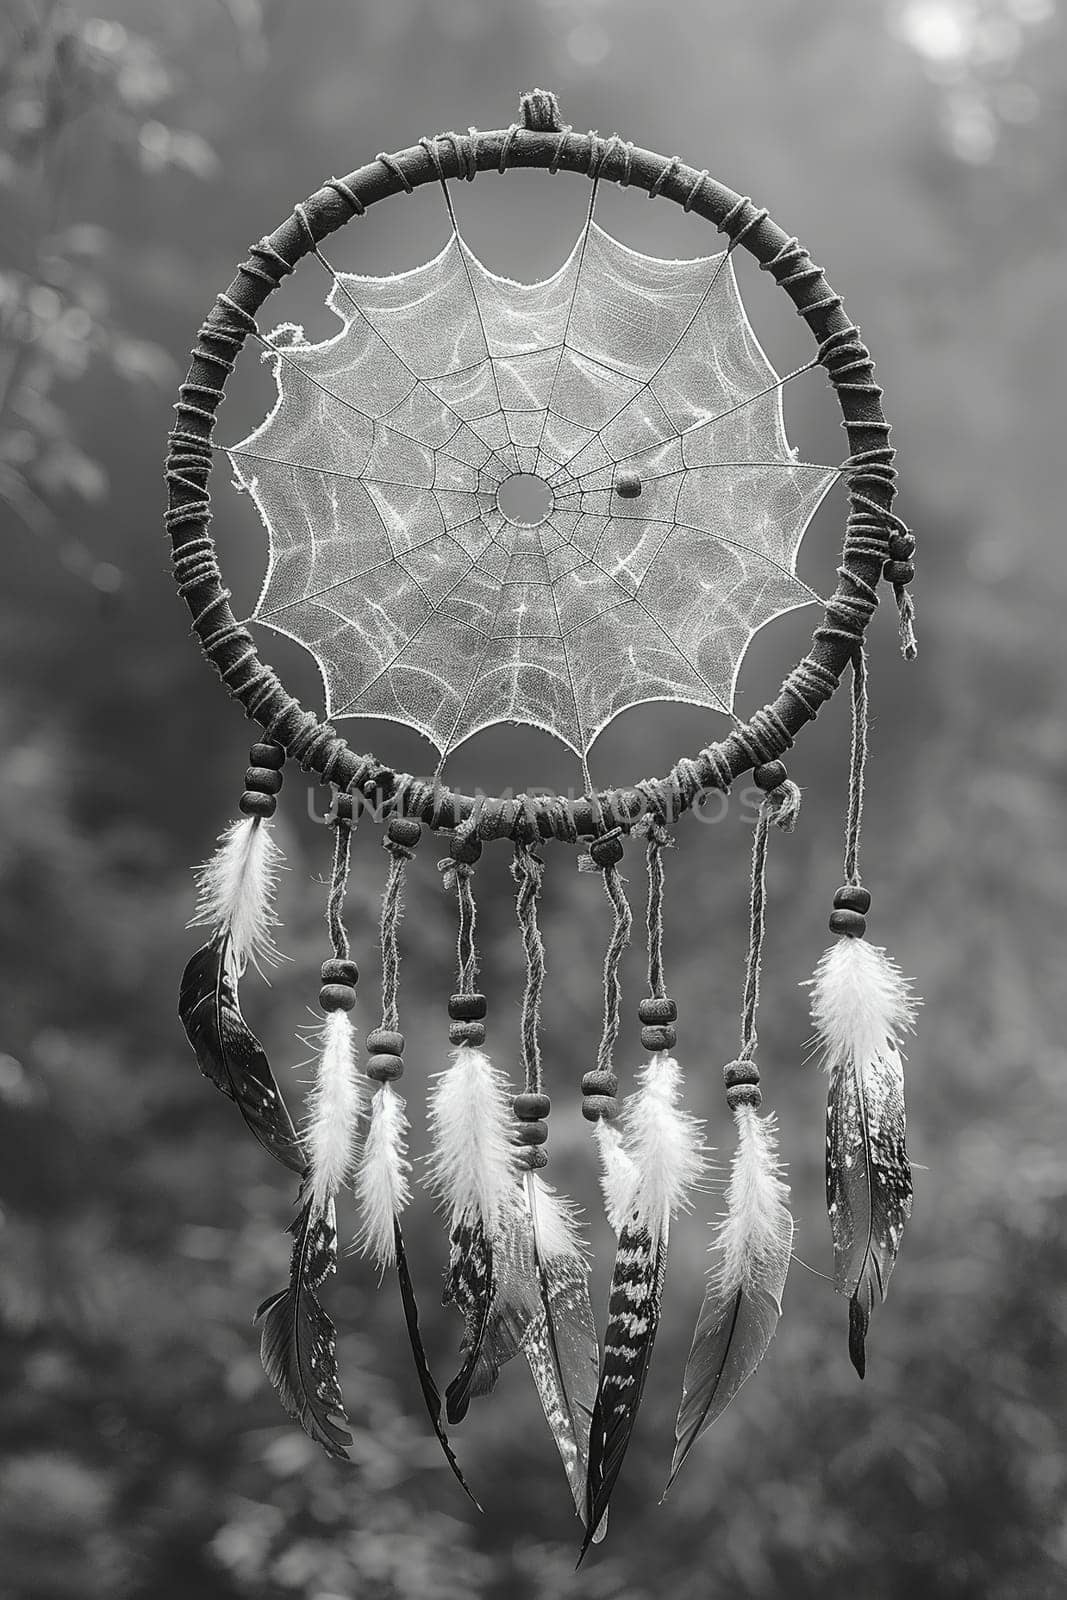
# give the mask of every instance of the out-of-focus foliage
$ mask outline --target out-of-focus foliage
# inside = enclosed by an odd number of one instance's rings
[[[5,1388],[0,1456],[0,1597],[57,1597],[524,1597],[899,1596],[1048,1600],[1063,1592],[1065,1267],[1063,926],[1067,878],[1062,838],[1067,732],[1063,711],[1062,373],[1067,367],[1064,17],[1050,0],[529,0],[317,0],[306,6],[152,0],[82,6],[8,0],[0,16],[0,474],[6,579],[0,587],[0,1347]],[[195,1067],[173,1016],[192,896],[186,865],[204,855],[236,800],[248,730],[196,657],[167,578],[159,477],[173,381],[199,319],[245,247],[324,177],[439,127],[506,122],[521,87],[556,86],[568,116],[689,157],[765,203],[823,259],[876,352],[899,447],[905,513],[921,534],[921,661],[902,667],[885,616],[873,636],[874,756],[866,854],[874,936],[887,941],[926,999],[909,1075],[917,1206],[861,1388],[846,1362],[844,1309],[823,1281],[794,1264],[782,1327],[763,1370],[701,1445],[666,1505],[657,1508],[706,1242],[699,1219],[678,1230],[662,1336],[607,1545],[574,1577],[577,1526],[527,1378],[515,1366],[455,1440],[487,1518],[467,1508],[427,1435],[392,1295],[351,1257],[327,1292],[356,1439],[352,1469],[329,1464],[284,1420],[260,1372],[251,1309],[283,1280],[292,1194]],[[779,1111],[804,1260],[827,1266],[820,1183],[823,1084],[804,1062],[805,997],[838,871],[846,708],[834,705],[800,741],[790,767],[807,792],[800,831],[775,843],[761,1039],[768,1095]],[[670,868],[668,958],[694,1103],[728,1154],[717,1067],[734,1053],[748,831],[734,806],[719,824],[684,828]],[[549,859],[547,1061],[554,1092],[553,1173],[599,1217],[590,1150],[571,1090],[595,1046],[601,897],[558,853]],[[285,966],[269,990],[249,980],[245,1005],[285,1081],[316,986],[327,841],[294,780],[283,797]],[[411,888],[404,965],[409,1104],[421,1140],[424,1075],[438,1064],[452,925],[427,849]],[[514,273],[556,261],[583,194],[520,178],[482,181],[458,197],[482,258]],[[494,1048],[511,1064],[519,961],[503,867],[486,859],[483,914]],[[705,734],[702,722],[652,710],[610,729],[592,767],[607,782],[659,769]],[[343,264],[379,272],[425,259],[418,200],[394,203],[336,245]],[[456,1318],[436,1306],[442,1227],[422,1198],[408,1230],[430,1354],[441,1377],[456,1354]],[[369,831],[357,841],[350,920],[373,1021],[373,921],[384,861]],[[695,253],[707,242],[661,208],[612,196],[609,223],[638,248]],[[262,536],[219,474],[217,529],[247,584],[262,574]],[[742,680],[754,706],[801,647],[803,623],[763,635]],[[508,784],[515,745],[459,752],[472,782]],[[219,430],[234,439],[264,393],[251,355]],[[813,579],[832,569],[835,529],[812,533]],[[559,781],[561,758],[542,744],[523,780]],[[803,414],[800,425],[828,460],[839,435]],[[596,1220],[598,1305],[606,1294],[609,1237]],[[310,266],[299,311],[323,315]]]

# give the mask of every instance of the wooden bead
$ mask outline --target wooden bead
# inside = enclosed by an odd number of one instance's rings
[[[752,1084],[737,1084],[727,1090],[726,1098],[728,1106],[732,1111],[741,1106],[750,1106],[756,1110],[762,1105],[762,1093],[758,1085]]]
[[[405,1045],[405,1039],[403,1034],[397,1031],[382,1029],[374,1029],[367,1035],[366,1046],[369,1055],[384,1054],[402,1056]]]
[[[659,1052],[671,1050],[675,1047],[677,1035],[673,1025],[666,1024],[645,1027],[641,1028],[641,1042],[643,1048],[652,1052]]]
[[[583,1076],[581,1086],[584,1095],[597,1095],[613,1097],[617,1094],[618,1084],[617,1075],[609,1071],[591,1071]]]
[[[322,1010],[328,1013],[338,1011],[350,1011],[356,1006],[356,990],[350,985],[342,983],[326,983],[319,991],[319,1003]]]
[[[519,1122],[517,1130],[518,1143],[525,1145],[540,1145],[546,1143],[548,1136],[548,1126],[546,1122],[541,1120]]]
[[[386,830],[388,839],[392,842],[408,849],[414,849],[421,837],[422,826],[418,819],[396,816],[390,819]]]
[[[779,759],[757,765],[753,772],[753,779],[755,783],[762,791],[769,793],[780,787],[786,782],[788,775],[785,765]]]
[[[582,1115],[586,1120],[595,1121],[603,1119],[610,1120],[615,1116],[617,1109],[617,1102],[615,1097],[606,1095],[588,1095],[583,1098],[582,1105]]]
[[[482,855],[483,847],[482,842],[476,833],[468,833],[464,835],[453,836],[450,847],[450,854],[453,860],[466,865],[475,865]]]
[[[278,771],[264,767],[250,766],[246,771],[244,778],[246,789],[268,794],[277,794],[282,786],[282,774]]]
[[[519,1164],[530,1170],[544,1169],[548,1164],[548,1156],[542,1148],[535,1146],[528,1146],[520,1149],[518,1156]]]
[[[866,930],[866,922],[864,916],[856,911],[845,909],[837,909],[832,912],[829,919],[830,932],[851,937],[862,937]]]
[[[478,1047],[485,1043],[486,1031],[484,1024],[478,1021],[460,1021],[451,1023],[449,1029],[449,1035],[450,1043],[457,1046],[466,1045]]]
[[[284,747],[274,742],[259,742],[252,745],[249,752],[249,761],[253,766],[278,770],[283,768],[286,758],[286,753]]]
[[[888,547],[889,557],[896,561],[910,561],[916,551],[916,539],[914,533],[898,531],[892,534],[889,540]]]
[[[882,572],[886,581],[895,585],[906,585],[911,583],[915,576],[915,568],[912,562],[891,560],[886,562]]]
[[[384,1052],[373,1055],[368,1059],[365,1070],[368,1077],[375,1081],[382,1082],[392,1081],[401,1077],[404,1069],[402,1058],[398,1055]]]
[[[642,482],[638,474],[631,472],[625,472],[619,474],[615,481],[615,490],[619,497],[625,499],[635,499],[641,496],[642,490]]]
[[[589,853],[595,865],[602,870],[615,865],[624,857],[624,847],[619,829],[593,840],[590,845]]]
[[[727,1089],[743,1084],[758,1084],[760,1080],[760,1071],[753,1060],[748,1059],[731,1062],[724,1067],[724,1081]]]
[[[477,992],[468,994],[452,994],[448,1004],[448,1014],[453,1021],[474,1021],[484,1019],[487,1013],[487,1003],[485,995]]]
[[[516,1094],[513,1099],[512,1104],[515,1116],[523,1121],[533,1121],[549,1116],[551,1109],[551,1100],[546,1094],[529,1092]]]
[[[676,1002],[670,997],[651,997],[642,1000],[638,1007],[638,1018],[642,1025],[649,1026],[676,1022],[678,1014]]]
[[[850,910],[864,915],[869,911],[871,904],[871,894],[865,887],[858,885],[844,885],[837,890],[833,898],[833,906],[835,910]]]
[[[252,790],[246,790],[242,795],[239,802],[239,808],[244,815],[265,818],[273,817],[277,807],[277,799],[272,795]]]
[[[345,984],[353,988],[358,982],[359,972],[357,964],[352,960],[337,958],[332,958],[322,962],[321,973],[321,981],[325,984]]]

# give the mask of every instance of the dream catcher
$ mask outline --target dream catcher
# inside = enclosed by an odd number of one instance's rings
[[[895,472],[871,356],[818,265],[757,206],[680,162],[563,126],[553,95],[524,95],[520,122],[500,132],[440,135],[326,184],[252,251],[201,327],[167,462],[175,575],[206,657],[258,728],[237,820],[202,873],[198,917],[208,939],[185,968],[179,1011],[202,1071],[231,1099],[260,1145],[300,1181],[288,1284],[260,1308],[263,1364],[287,1412],[333,1456],[349,1441],[324,1285],[338,1266],[337,1195],[354,1190],[363,1251],[397,1281],[426,1410],[454,1473],[464,1482],[448,1435],[513,1357],[528,1363],[590,1544],[603,1530],[653,1355],[672,1219],[692,1202],[705,1164],[701,1128],[687,1111],[662,952],[665,848],[688,810],[751,770],[763,797],[755,829],[748,955],[737,1057],[724,1070],[735,1148],[682,1390],[669,1478],[760,1362],[778,1322],[794,1232],[772,1116],[763,1113],[756,1031],[768,848],[775,832],[794,828],[800,795],[781,758],[849,670],[853,717],[843,884],[833,897],[832,942],[811,983],[812,1016],[828,1074],[827,1189],[837,1289],[848,1301],[848,1351],[862,1376],[871,1314],[884,1297],[911,1202],[899,1047],[914,1005],[895,964],[864,936],[871,898],[858,869],[868,717],[864,635],[884,579],[895,595],[905,656],[914,656],[912,536],[892,510]],[[538,911],[554,844],[571,846],[607,896],[603,1037],[581,1085],[618,1245],[600,1348],[575,1210],[546,1180],[550,1104],[538,1037],[546,960]],[[456,902],[458,961],[443,1063],[430,1063],[430,1186],[447,1219],[446,1295],[463,1320],[454,1374],[441,1395],[423,1347],[401,1223],[416,1186],[399,1083],[405,1068],[399,966],[405,870],[428,831],[439,839],[443,886]],[[316,1075],[303,1119],[294,1120],[238,1000],[240,980],[274,950],[272,817],[287,760],[333,787],[332,852]],[[550,279],[521,285],[494,275],[464,243],[453,208],[453,184],[519,166],[590,179],[589,208],[573,249]],[[756,629],[817,596],[795,573],[799,541],[830,485],[843,476],[850,498],[842,561],[810,648],[771,703],[743,723],[732,710],[738,667]],[[576,753],[587,785],[583,799],[467,797],[445,786],[445,760],[471,734],[502,721],[547,730]],[[514,1086],[487,1053],[488,998],[478,990],[477,869],[484,846],[510,850],[527,972]],[[727,733],[661,777],[598,793],[588,781],[588,748],[617,712],[644,700],[690,701],[727,719]],[[336,272],[323,248],[330,234],[380,201],[436,184],[447,201],[448,242],[427,264],[386,279]],[[256,652],[259,627],[299,640],[321,668],[328,719],[375,715],[417,728],[439,751],[437,771],[419,779],[351,750],[331,725],[302,709]],[[266,580],[249,621],[233,616],[209,531],[208,475],[219,449],[258,508],[270,540]],[[596,194],[609,181],[678,203],[717,228],[723,246],[700,260],[666,261],[635,253],[598,226]],[[353,1023],[358,973],[343,915],[351,846],[356,828],[383,827],[386,865],[380,928],[381,995],[363,1048]],[[733,263],[743,250],[777,281],[815,336],[811,361],[781,378],[770,365],[744,313]],[[645,1063],[619,1105],[620,965],[633,925],[621,864],[636,846],[647,857],[648,994],[635,1006]],[[797,460],[783,429],[783,385],[820,367],[841,409],[849,455],[834,468]],[[212,434],[227,375],[249,340],[269,353],[278,389],[273,411],[245,441],[221,447]],[[257,316],[268,296],[306,255],[326,274],[339,332],[313,344],[292,324],[264,334]]]

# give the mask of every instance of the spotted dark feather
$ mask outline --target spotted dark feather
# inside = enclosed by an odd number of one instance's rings
[[[339,1423],[347,1422],[336,1364],[336,1329],[315,1293],[329,1274],[337,1269],[337,1239],[333,1201],[319,1211],[307,1197],[289,1231],[294,1235],[289,1286],[260,1305],[255,1320],[263,1319],[260,1358],[285,1410],[328,1455],[344,1460],[352,1438]]]
[[[284,1166],[301,1176],[307,1159],[260,1042],[249,1029],[240,1010],[238,998],[238,974],[229,936],[221,933],[192,955],[182,975],[178,1013],[202,1073],[236,1104],[245,1123],[264,1148]]]

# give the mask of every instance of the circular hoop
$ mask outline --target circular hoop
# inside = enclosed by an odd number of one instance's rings
[[[903,526],[892,510],[896,474],[872,358],[823,273],[795,238],[784,233],[762,208],[681,162],[597,134],[514,125],[501,131],[440,134],[396,154],[383,154],[343,179],[332,179],[296,209],[273,233],[252,247],[226,292],[219,295],[200,330],[186,382],[181,383],[166,468],[169,502],[164,522],[172,541],[174,578],[192,613],[194,632],[230,693],[260,727],[306,770],[386,811],[404,812],[443,832],[467,823],[485,837],[576,839],[595,836],[610,827],[628,828],[645,814],[672,821],[709,789],[726,790],[738,775],[780,756],[836,689],[878,603],[878,588],[893,531]],[[227,378],[265,300],[315,245],[383,199],[435,182],[505,171],[510,167],[562,170],[644,189],[708,220],[728,239],[728,250],[742,245],[785,291],[810,329],[839,404],[848,441],[849,512],[837,587],[813,636],[810,651],[786,677],[776,699],[718,742],[681,761],[664,777],[572,801],[524,795],[511,799],[477,799],[393,770],[372,756],[355,754],[335,729],[301,707],[259,655],[251,636],[231,610],[209,530],[212,430]]]

